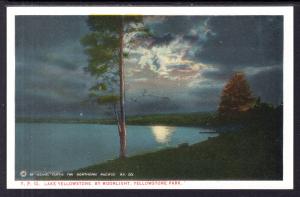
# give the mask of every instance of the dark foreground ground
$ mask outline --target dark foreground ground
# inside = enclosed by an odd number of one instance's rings
[[[222,179],[226,180],[230,179],[247,180],[257,179],[262,180],[277,179],[282,179],[282,164],[281,147],[276,136],[270,134],[275,130],[253,130],[248,129],[235,133],[225,133],[217,137],[204,142],[189,146],[182,146],[177,148],[131,157],[126,159],[109,161],[105,163],[89,167],[79,170],[79,172],[116,172],[116,179],[120,179],[119,172],[133,172],[134,176],[125,178],[142,179],[194,179],[203,180]]]

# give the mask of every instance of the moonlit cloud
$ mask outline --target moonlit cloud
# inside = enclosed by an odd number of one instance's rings
[[[186,59],[186,54],[192,47],[190,43],[185,41],[180,37],[175,39],[167,45],[157,46],[153,46],[152,48],[140,47],[136,49],[131,51],[135,56],[132,60],[130,59],[127,61],[131,77],[134,77],[134,73],[143,72],[145,67],[149,67],[152,72],[157,74],[161,78],[172,80],[190,80],[194,79],[198,77],[201,70],[208,66],[192,60]]]
[[[250,76],[258,74],[264,72],[270,71],[277,68],[280,68],[280,66],[278,66],[272,65],[272,66],[256,67],[246,67],[240,70],[243,71],[245,74],[246,72],[248,76]]]

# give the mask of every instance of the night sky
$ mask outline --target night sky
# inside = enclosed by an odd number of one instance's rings
[[[282,103],[283,35],[283,18],[279,16],[144,16],[144,23],[154,35],[150,38],[140,41],[130,52],[129,58],[125,60],[126,106],[127,114],[179,113],[209,111],[215,111],[218,106],[222,89],[232,74],[237,71],[241,71],[245,73],[254,96],[260,96],[261,100],[276,105]],[[95,79],[83,70],[87,65],[87,58],[80,43],[80,38],[89,32],[86,22],[86,16],[16,16],[16,117],[70,117],[93,118],[111,116],[111,110],[107,107],[87,102],[89,88],[94,85]]]

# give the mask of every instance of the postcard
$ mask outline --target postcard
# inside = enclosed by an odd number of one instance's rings
[[[7,187],[22,189],[293,189],[293,7],[141,7],[137,6],[93,7],[18,7],[8,6],[7,14]]]

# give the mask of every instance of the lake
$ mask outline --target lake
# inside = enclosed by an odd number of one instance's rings
[[[108,160],[117,158],[119,154],[119,137],[116,125],[82,124],[26,123],[16,123],[16,176],[20,171],[25,170],[28,172],[39,171],[65,171],[77,169],[100,163]],[[127,155],[130,156],[158,150],[167,147],[175,147],[183,143],[193,144],[218,135],[217,133],[200,133],[203,132],[213,132],[213,130],[188,127],[156,126],[130,126],[127,126]]]

